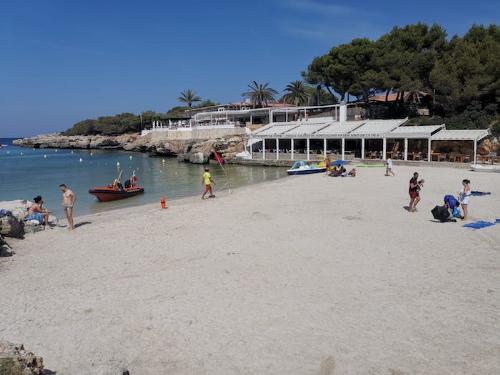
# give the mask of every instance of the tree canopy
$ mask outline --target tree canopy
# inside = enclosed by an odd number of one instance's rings
[[[255,81],[248,85],[248,91],[242,94],[242,96],[248,98],[254,107],[260,107],[274,101],[275,97],[278,93],[278,91],[270,87],[268,83],[261,84]]]
[[[183,91],[178,99],[179,101],[188,105],[188,107],[192,107],[193,103],[202,101],[201,97],[198,96],[193,90],[189,89]]]
[[[324,55],[314,58],[303,75],[308,83],[322,85],[333,96],[338,95],[341,100],[348,101],[352,96],[369,104],[369,98],[375,94],[386,93],[386,98],[390,92],[396,93],[402,103],[405,92],[422,92],[432,95],[433,101],[431,108],[432,114],[447,119],[450,127],[485,127],[499,119],[500,81],[500,31],[499,25],[481,26],[474,26],[462,37],[455,36],[448,41],[445,29],[437,25],[418,24],[396,27],[376,40],[364,39],[354,39],[349,43],[338,45]],[[405,107],[406,115],[412,115],[411,108]],[[397,102],[393,105],[403,106]]]

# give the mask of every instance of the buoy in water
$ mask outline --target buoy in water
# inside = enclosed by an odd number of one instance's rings
[[[72,149],[71,154],[74,154],[74,151]]]
[[[165,164],[166,160],[165,162],[165,159],[162,159],[162,163]]]
[[[46,160],[47,156],[45,153],[43,156]]]
[[[129,157],[129,160],[132,160],[133,158],[133,156],[131,154]]]
[[[58,151],[58,149],[55,149],[56,154]]]
[[[84,161],[83,160],[81,157],[79,160],[80,163]]]
[[[93,156],[93,154],[94,153],[90,152],[90,156]]]

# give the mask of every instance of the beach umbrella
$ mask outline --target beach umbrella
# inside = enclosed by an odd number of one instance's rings
[[[349,161],[339,159],[334,161],[329,165],[334,166],[341,166],[349,163],[347,162]]]

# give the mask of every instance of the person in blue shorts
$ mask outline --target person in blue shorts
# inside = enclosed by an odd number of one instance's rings
[[[49,213],[43,206],[43,200],[41,196],[34,197],[34,203],[29,207],[28,214],[25,219],[27,221],[35,220],[42,224],[46,227],[48,226]]]

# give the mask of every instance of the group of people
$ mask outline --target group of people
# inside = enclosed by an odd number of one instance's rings
[[[326,169],[326,175],[330,176],[331,177],[356,177],[356,169],[354,168],[348,171],[346,169],[343,165],[333,166],[332,167],[332,162],[328,154],[327,154],[324,160],[324,164]]]
[[[462,187],[456,196],[449,194],[445,195],[443,199],[444,201],[444,205],[448,210],[450,218],[459,218],[465,220],[468,216],[468,207],[471,194],[470,180],[464,179],[462,182]],[[418,172],[415,172],[409,183],[409,188],[410,202],[408,208],[408,212],[415,212],[417,204],[420,202],[420,192],[424,185],[424,179],[419,180],[419,176]],[[460,210],[461,207],[462,213]]]
[[[44,228],[47,228],[49,223],[49,218],[50,212],[44,206],[43,198],[39,195],[32,199],[35,201],[29,206],[27,215],[25,218],[26,221],[37,221],[40,225],[44,225]],[[76,196],[72,190],[68,188],[68,186],[64,184],[60,184],[59,187],[62,193],[62,204],[68,223],[68,229],[73,231],[74,227],[74,222],[73,217],[74,211],[74,207],[76,200]]]
[[[347,172],[346,168],[342,165],[338,167],[334,166],[335,167],[327,167],[327,175],[331,177],[356,177],[356,170],[357,169],[353,168]]]
[[[121,182],[121,172],[118,177],[113,180],[112,186],[114,190],[118,190],[122,191],[125,189],[133,188],[137,186],[138,179],[136,175],[134,170],[131,177],[130,178],[126,180],[124,186]]]

